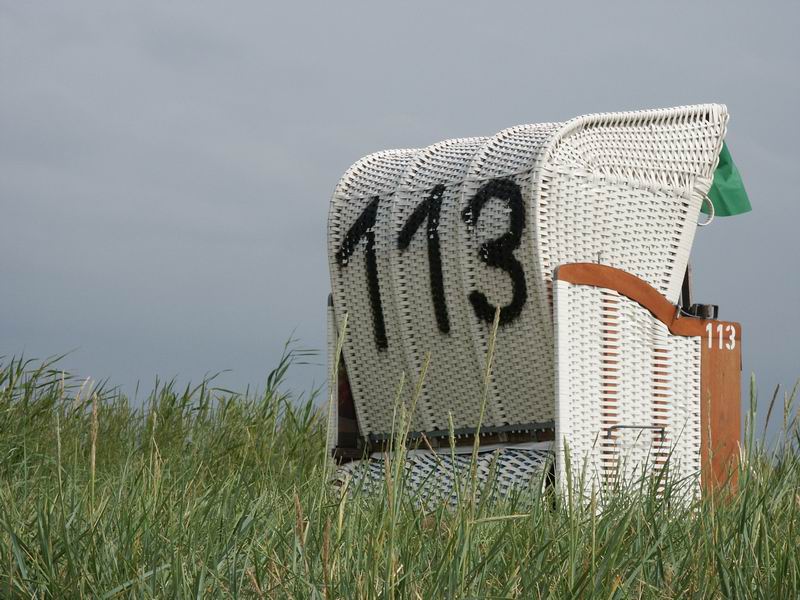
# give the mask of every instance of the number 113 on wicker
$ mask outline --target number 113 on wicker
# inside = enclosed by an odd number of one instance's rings
[[[642,475],[670,474],[691,482],[691,490],[721,486],[733,476],[739,440],[741,326],[716,320],[716,306],[691,304],[689,258],[702,210],[713,211],[715,171],[722,152],[728,116],[724,105],[708,104],[667,109],[588,115],[565,122],[515,126],[493,136],[447,140],[425,148],[376,152],[356,162],[341,178],[329,207],[328,238],[330,269],[329,331],[331,364],[339,334],[344,337],[331,408],[330,450],[340,462],[338,479],[377,480],[400,412],[411,412],[407,441],[414,450],[405,457],[421,492],[452,498],[456,477],[479,435],[479,459],[487,463],[505,490],[533,482],[553,463],[557,486],[571,485],[566,459],[586,465],[583,485],[604,489]],[[490,346],[495,349],[488,381],[485,370]],[[496,309],[500,316],[498,331],[491,331]],[[338,330],[347,314],[347,329]]]

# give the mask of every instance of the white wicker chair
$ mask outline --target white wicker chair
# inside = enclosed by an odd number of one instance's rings
[[[329,214],[329,250],[334,320],[350,314],[342,351],[361,435],[375,443],[387,438],[394,429],[398,404],[409,408],[411,395],[429,353],[430,361],[410,428],[433,439],[453,429],[467,436],[478,427],[487,350],[495,306],[501,307],[495,359],[481,432],[502,439],[516,432],[553,431],[556,412],[552,281],[555,267],[565,263],[599,261],[639,277],[674,303],[678,298],[702,202],[710,186],[725,131],[728,113],[723,105],[698,105],[671,109],[591,115],[560,124],[523,125],[505,130],[492,137],[450,140],[422,149],[378,152],[357,162],[345,173],[335,191]]]

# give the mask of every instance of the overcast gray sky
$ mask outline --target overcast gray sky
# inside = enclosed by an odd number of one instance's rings
[[[776,384],[791,385],[800,374],[800,277],[797,266],[800,201],[796,177],[799,154],[798,2],[487,3],[262,2],[23,2],[0,0],[0,354],[43,357],[74,349],[63,364],[80,375],[111,379],[131,392],[139,379],[147,389],[157,374],[185,381],[230,368],[220,381],[229,387],[261,386],[293,330],[305,346],[324,348],[325,301],[329,286],[325,244],[328,201],[340,174],[360,156],[383,148],[423,146],[446,138],[491,134],[515,124],[564,120],[585,113],[707,102],[726,102],[731,114],[727,140],[750,193],[754,213],[720,220],[698,233],[693,253],[697,299],[721,304],[721,316],[744,324],[744,373],[755,372],[763,395]],[[324,380],[323,366],[297,368],[290,382],[299,390]]]

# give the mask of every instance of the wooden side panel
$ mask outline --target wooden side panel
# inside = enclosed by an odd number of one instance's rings
[[[739,324],[716,321],[705,321],[712,325],[702,336],[701,363],[701,476],[703,487],[707,490],[717,489],[728,483],[735,489],[737,482],[737,467],[739,452],[741,413],[741,328]]]

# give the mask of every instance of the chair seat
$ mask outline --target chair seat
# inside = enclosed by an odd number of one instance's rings
[[[457,447],[452,454],[448,448],[433,452],[429,450],[410,450],[406,453],[403,468],[403,490],[405,494],[423,505],[445,502],[455,506],[459,497],[469,495],[471,483],[472,447]],[[476,497],[489,493],[499,496],[507,496],[521,490],[543,486],[546,478],[546,470],[551,463],[552,442],[535,442],[523,444],[481,447],[476,458]],[[387,468],[393,474],[392,456],[382,453],[375,453],[367,459],[348,463],[336,469],[334,480],[337,485],[346,486],[349,491],[359,490],[363,493],[374,495],[385,490]]]

